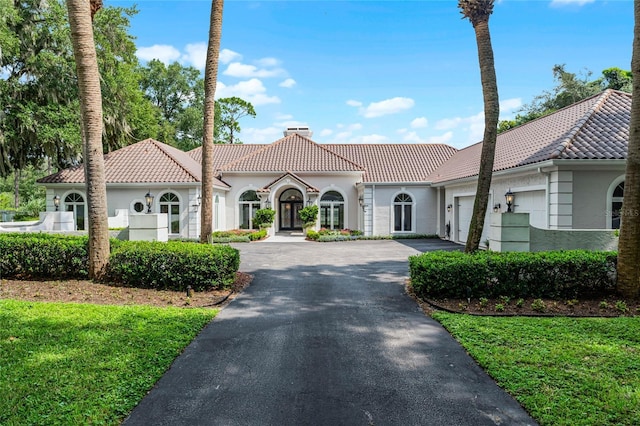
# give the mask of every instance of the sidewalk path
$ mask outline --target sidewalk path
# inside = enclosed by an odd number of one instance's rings
[[[126,420],[125,425],[479,425],[531,425],[536,424],[518,404],[489,378],[439,324],[423,314],[414,301],[404,293],[404,283],[408,276],[408,256],[426,250],[459,248],[438,240],[399,241],[360,241],[336,243],[238,244],[242,258],[241,270],[255,275],[253,283],[206,327]]]

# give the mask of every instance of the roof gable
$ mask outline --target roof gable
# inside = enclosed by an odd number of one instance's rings
[[[607,90],[599,94],[500,134],[497,138],[493,172],[554,159],[625,159],[628,145],[631,95],[626,93],[612,90]],[[479,169],[482,141],[459,151],[430,175],[429,179],[435,183],[476,176]]]
[[[339,172],[365,171],[362,166],[318,144],[307,138],[296,133],[289,135],[233,161],[223,166],[219,170],[223,171],[246,172],[289,172],[293,173],[302,172]]]
[[[311,185],[296,175],[290,172],[286,172],[286,173],[280,176],[276,179],[258,190],[258,192],[270,192],[271,188],[280,182],[287,178],[292,179],[296,181],[305,188],[307,193],[320,193],[319,189]]]

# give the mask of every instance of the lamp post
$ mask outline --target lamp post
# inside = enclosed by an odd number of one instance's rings
[[[60,201],[60,196],[56,194],[53,198],[54,205],[55,207],[55,211],[59,211]]]
[[[509,189],[505,194],[506,203],[508,208],[507,211],[509,213],[513,212],[512,207],[512,205],[514,205],[515,194]]]
[[[149,191],[146,195],[145,193],[145,200],[147,207],[147,213],[151,213],[152,212],[151,207],[154,199],[154,195]]]

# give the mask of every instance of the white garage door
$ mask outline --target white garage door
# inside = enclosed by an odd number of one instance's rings
[[[515,193],[515,207],[514,211],[517,213],[530,213],[530,224],[538,228],[547,228],[546,219],[546,199],[544,190],[533,191],[519,192]]]
[[[455,205],[456,211],[455,213],[456,217],[456,228],[455,238],[457,242],[466,243],[468,235],[469,227],[473,210],[474,196],[468,196],[466,197],[458,197]]]
[[[457,211],[455,212],[456,216],[456,223],[457,231],[455,235],[456,241],[462,243],[466,243],[473,211],[473,207],[475,199],[475,196],[467,196],[463,197],[457,197],[456,205]],[[480,241],[481,246],[488,239],[490,228],[489,210],[487,210],[483,231]]]

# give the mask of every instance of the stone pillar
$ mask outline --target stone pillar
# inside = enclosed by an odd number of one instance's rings
[[[489,248],[493,251],[502,252],[509,251],[526,252],[530,251],[530,234],[529,213],[504,213],[500,214],[491,214],[490,237],[490,243]]]
[[[147,214],[136,214],[129,216],[129,240],[134,241],[159,241],[164,242],[168,241],[168,215],[164,213],[151,213]]]

